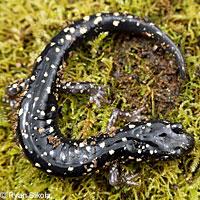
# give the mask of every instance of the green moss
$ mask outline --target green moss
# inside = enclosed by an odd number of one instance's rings
[[[63,116],[59,123],[62,132],[73,138],[86,138],[90,135],[105,131],[112,108],[118,108],[131,111],[142,106],[147,106],[143,113],[150,118],[164,118],[169,120],[182,122],[187,131],[196,138],[196,145],[194,151],[187,156],[179,160],[162,163],[158,162],[142,163],[132,163],[122,166],[123,169],[133,173],[139,172],[140,176],[135,180],[140,183],[140,187],[111,187],[108,183],[108,170],[101,169],[99,174],[95,174],[79,178],[60,178],[48,175],[32,166],[22,153],[18,143],[15,143],[16,139],[15,133],[11,126],[12,110],[0,100],[0,192],[6,192],[8,197],[10,191],[16,194],[24,194],[29,192],[47,194],[53,199],[156,199],[199,199],[200,171],[199,167],[200,153],[199,135],[200,131],[200,49],[197,38],[200,34],[200,6],[195,0],[178,0],[174,1],[150,0],[139,0],[135,1],[123,0],[102,0],[98,1],[88,0],[71,1],[61,0],[44,1],[40,0],[1,0],[0,5],[0,99],[4,97],[6,85],[20,78],[24,78],[30,75],[33,63],[36,58],[51,38],[65,25],[65,21],[78,19],[84,16],[104,11],[126,11],[142,17],[147,16],[164,31],[170,35],[176,44],[180,44],[180,48],[184,54],[187,65],[187,77],[181,86],[179,96],[176,95],[179,84],[176,74],[177,68],[174,63],[170,64],[171,58],[159,51],[151,56],[151,49],[156,46],[153,42],[128,35],[115,34],[111,35],[103,33],[95,39],[87,42],[77,49],[67,63],[63,72],[65,80],[82,81],[86,80],[101,84],[108,84],[108,99],[112,102],[108,105],[102,104],[101,109],[97,109],[96,105],[88,105],[88,97],[80,95],[62,95],[58,104],[63,107]],[[165,66],[161,72],[159,65]],[[124,122],[120,121],[118,127],[122,126]]]

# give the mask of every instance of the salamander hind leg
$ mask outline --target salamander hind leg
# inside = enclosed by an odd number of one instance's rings
[[[109,86],[105,85],[97,85],[91,82],[81,82],[77,83],[69,82],[65,82],[67,83],[62,83],[57,85],[57,90],[60,92],[76,94],[84,94],[89,95],[89,102],[91,103],[95,102],[99,108],[101,106],[101,102],[105,102],[108,103],[108,102],[105,97],[107,96],[107,93],[103,90],[105,89]]]
[[[28,87],[30,80],[29,78],[25,79],[21,79],[12,84],[7,86],[6,91],[6,93],[3,99],[4,103],[5,102],[13,109],[15,108],[18,101],[17,100],[17,94],[18,94],[24,90],[24,89]]]
[[[119,173],[119,165],[116,161],[110,168],[110,171],[109,182],[112,186],[123,185],[134,186],[138,186],[139,184],[140,183],[136,182],[132,180],[138,176],[138,174],[128,174],[127,172],[123,172]]]

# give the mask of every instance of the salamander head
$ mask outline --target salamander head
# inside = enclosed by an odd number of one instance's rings
[[[187,154],[194,148],[195,142],[193,137],[184,131],[183,126],[179,123],[171,123],[167,121],[161,120],[157,121],[150,121],[146,123],[144,123],[140,125],[141,127],[135,130],[135,134],[137,139],[138,145],[136,144],[139,148],[142,146],[143,156],[142,160],[150,159],[163,160],[168,160],[176,158],[179,158]]]

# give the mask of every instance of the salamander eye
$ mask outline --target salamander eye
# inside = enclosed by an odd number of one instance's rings
[[[179,134],[183,133],[183,128],[182,124],[178,123],[173,123],[171,126],[171,128],[175,133]]]
[[[158,136],[160,137],[166,137],[168,135],[165,133],[163,133]]]

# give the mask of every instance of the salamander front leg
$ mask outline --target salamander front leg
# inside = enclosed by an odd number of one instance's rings
[[[137,186],[139,185],[139,183],[134,181],[131,181],[139,175],[137,174],[131,174],[133,175],[126,173],[128,172],[124,172],[120,174],[119,171],[119,165],[117,162],[115,163],[110,167],[110,171],[109,182],[112,186],[122,185]]]
[[[23,89],[28,87],[30,80],[28,77],[27,79],[23,79],[19,80],[16,82],[10,85],[6,88],[6,95],[5,95],[3,100],[12,108],[14,108],[17,102],[16,97],[16,95],[20,93]]]
[[[18,80],[18,81],[10,85],[6,88],[6,92],[9,97],[13,97],[15,96],[23,90],[28,85],[30,80],[28,79],[21,79],[23,80]]]
[[[142,107],[137,110],[132,112],[128,112],[117,109],[113,109],[112,113],[111,113],[109,121],[107,127],[106,131],[108,131],[112,129],[116,124],[118,119],[120,118],[126,120],[124,121],[135,122],[140,120],[144,120],[148,118],[146,117],[141,115],[137,115],[146,108]]]
[[[109,86],[105,85],[97,85],[91,82],[81,82],[77,83],[67,82],[66,83],[62,83],[58,85],[57,86],[57,90],[60,92],[68,93],[79,94],[86,94],[90,96],[89,101],[91,103],[95,102],[99,108],[101,106],[100,102],[104,102],[108,103],[108,102],[105,98],[107,95],[107,93],[103,91],[105,89]]]

